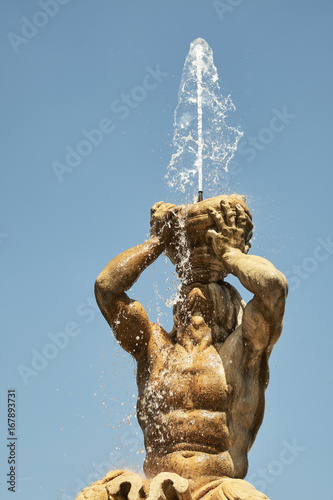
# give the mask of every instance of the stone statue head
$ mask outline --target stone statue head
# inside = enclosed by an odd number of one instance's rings
[[[210,283],[206,284],[198,283],[183,286],[179,298],[173,309],[174,325],[173,333],[177,333],[189,324],[192,315],[198,315],[203,317],[205,322],[211,329],[214,343],[224,342],[229,335],[241,324],[245,304],[241,297],[235,288],[228,283],[222,281],[219,283]]]

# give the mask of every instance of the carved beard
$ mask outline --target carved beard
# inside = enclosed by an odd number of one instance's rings
[[[222,281],[218,283],[198,284],[191,286],[185,286],[180,296],[180,299],[174,308],[174,327],[172,333],[173,335],[181,328],[187,325],[193,313],[200,312],[206,323],[212,330],[213,343],[220,343],[225,341],[228,337],[241,323],[245,304],[236,289],[228,283]]]

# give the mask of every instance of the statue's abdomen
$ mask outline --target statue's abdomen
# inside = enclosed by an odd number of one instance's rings
[[[153,368],[146,380],[141,386],[138,403],[138,418],[145,435],[145,444],[147,451],[152,448],[165,453],[176,450],[189,450],[204,451],[208,453],[217,453],[228,450],[229,444],[229,434],[227,424],[227,414],[231,392],[231,388],[227,385],[221,360],[215,349],[211,346],[203,352],[186,354],[182,353],[181,357],[178,348],[172,349],[164,359],[154,360]]]

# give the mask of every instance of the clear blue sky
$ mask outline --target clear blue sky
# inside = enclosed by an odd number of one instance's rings
[[[225,1],[216,6],[212,0],[153,1],[77,0],[1,0],[1,206],[0,215],[1,295],[1,375],[0,422],[1,498],[32,500],[71,500],[80,488],[105,474],[102,469],[125,468],[140,470],[143,459],[141,434],[134,416],[136,396],[134,363],[116,344],[93,299],[93,283],[105,264],[122,250],[143,242],[149,231],[149,208],[157,201],[180,201],[169,191],[164,178],[172,151],[173,116],[182,69],[191,41],[202,36],[212,48],[223,94],[230,94],[238,110],[230,115],[230,125],[240,125],[245,134],[232,172],[221,185],[220,192],[245,194],[255,222],[255,236],[251,252],[268,258],[289,277],[291,288],[286,311],[284,332],[271,357],[271,378],[264,421],[250,455],[249,479],[272,499],[333,499],[330,481],[332,469],[332,320],[331,287],[333,255],[332,204],[332,83],[333,0]],[[170,326],[170,312],[165,313],[162,297],[168,294],[164,258],[134,286],[133,294],[149,309],[152,321],[159,317],[163,325]],[[17,389],[17,494],[7,492],[7,388]]]

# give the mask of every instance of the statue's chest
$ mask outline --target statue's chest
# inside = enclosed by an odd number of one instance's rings
[[[227,411],[230,389],[227,383],[221,358],[214,347],[210,346],[203,350],[196,348],[186,350],[180,345],[176,344],[155,355],[150,367],[149,379],[145,391],[153,400],[157,399],[165,408],[202,409],[213,411]]]

